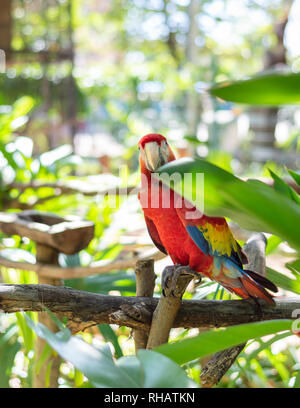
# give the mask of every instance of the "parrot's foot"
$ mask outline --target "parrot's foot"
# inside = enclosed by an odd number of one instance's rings
[[[201,281],[201,275],[193,270],[188,267],[190,266],[175,265],[173,266],[169,266],[165,268],[162,274],[161,284],[163,297],[164,296],[166,296],[166,289],[170,289],[170,292],[173,297],[178,297],[175,295],[177,283],[179,276],[191,276],[196,279]]]

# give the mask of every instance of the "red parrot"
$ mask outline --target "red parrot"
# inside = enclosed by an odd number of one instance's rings
[[[139,141],[141,176],[141,191],[139,197],[143,211],[148,231],[153,242],[159,250],[170,256],[175,265],[188,266],[191,271],[202,274],[219,283],[228,290],[243,298],[263,299],[269,303],[274,304],[273,297],[265,288],[277,292],[277,287],[267,279],[253,271],[243,270],[243,264],[247,263],[247,259],[241,248],[234,238],[225,219],[217,217],[209,217],[201,213],[180,195],[150,175],[163,165],[176,159],[165,137],[159,134],[148,134]],[[190,220],[186,215],[188,211],[195,211],[195,215]],[[162,205],[163,202],[170,205]]]

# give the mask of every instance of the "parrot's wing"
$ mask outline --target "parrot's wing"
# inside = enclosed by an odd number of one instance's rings
[[[199,248],[203,252],[207,255],[216,256],[223,256],[228,258],[242,269],[243,263],[247,263],[247,258],[240,246],[235,240],[225,219],[223,218],[208,217],[196,211],[184,207],[175,209],[179,217],[183,223],[188,233],[194,242]],[[194,214],[194,217],[189,219],[187,214]]]
[[[255,272],[247,270],[243,270],[243,263],[247,263],[247,259],[241,248],[234,238],[225,219],[221,218],[208,217],[202,214],[196,209],[191,211],[191,207],[187,208],[184,205],[180,208],[176,208],[179,217],[193,241],[204,254],[213,256],[215,269],[219,274],[216,280],[228,289],[242,297],[251,297],[264,298],[268,303],[273,303],[272,296],[263,288],[267,288],[274,292],[277,292],[277,288],[271,281]],[[194,210],[194,217],[191,216]]]
[[[160,239],[159,234],[155,225],[153,221],[145,215],[146,227],[147,225],[148,232],[152,240],[155,245],[159,250],[167,255],[169,255],[168,254]]]

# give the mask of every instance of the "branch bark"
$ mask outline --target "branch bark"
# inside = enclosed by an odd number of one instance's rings
[[[154,272],[154,260],[152,259],[150,260],[141,260],[137,262],[135,270],[136,278],[136,295],[143,297],[152,297],[154,292],[155,282],[156,276]],[[133,335],[135,343],[135,350],[142,349],[146,349],[149,334],[149,330],[139,330],[135,329],[133,332]]]
[[[20,285],[0,284],[0,310],[7,313],[13,313],[19,311],[43,311],[45,306],[54,313],[60,316],[65,316],[71,321],[78,323],[84,323],[84,328],[103,323],[116,324],[144,330],[149,329],[153,313],[158,303],[159,298],[137,297],[130,297],[103,295],[81,291],[66,287],[60,287],[48,285],[36,285],[30,284]],[[255,309],[251,303],[244,300],[230,300],[226,301],[212,300],[183,300],[172,327],[196,328],[201,327],[224,327],[239,324],[266,320],[283,319],[292,319],[292,312],[296,309],[300,309],[300,299],[299,297],[285,299],[275,298],[276,306],[270,306],[261,302],[261,315],[255,314]]]
[[[183,295],[189,283],[194,278],[190,275],[186,275],[180,274],[176,281],[175,297],[172,291],[171,279],[169,279],[168,288],[167,286],[164,290],[165,295],[161,295],[159,302],[153,314],[147,347],[147,349],[152,349],[160,345],[168,342],[169,335],[170,331],[173,326],[175,318],[181,305]],[[168,267],[173,269],[173,279],[177,279],[175,277],[176,266]]]

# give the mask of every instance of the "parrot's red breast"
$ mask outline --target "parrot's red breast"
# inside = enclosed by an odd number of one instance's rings
[[[153,174],[159,167],[176,159],[165,137],[158,134],[150,134],[143,137],[139,142],[141,174],[141,191],[139,196],[143,210],[148,231],[154,243],[159,250],[170,256],[174,264],[188,265],[192,269],[218,282],[228,290],[244,298],[261,298],[273,304],[272,295],[267,292],[265,288],[276,292],[277,288],[272,282],[252,271],[243,270],[243,263],[247,263],[247,259],[232,234],[225,219],[220,217],[208,217],[201,213],[181,196],[155,178]],[[186,216],[193,211],[193,217]]]

